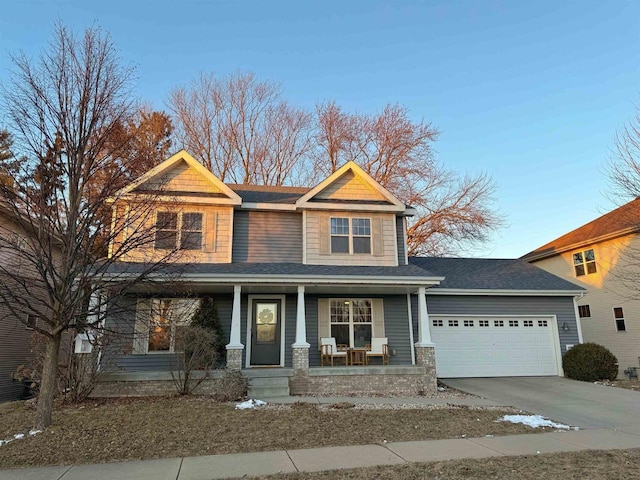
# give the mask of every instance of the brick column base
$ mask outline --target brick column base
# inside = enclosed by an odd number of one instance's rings
[[[227,370],[242,370],[242,358],[243,348],[227,348]]]
[[[425,391],[432,392],[437,392],[437,380],[435,360],[435,347],[431,346],[427,347],[419,346],[415,346],[416,364],[423,367],[424,371],[424,383]]]
[[[292,347],[292,359],[293,375],[289,380],[290,392],[295,395],[298,394],[304,394],[308,393],[309,387],[309,347]]]

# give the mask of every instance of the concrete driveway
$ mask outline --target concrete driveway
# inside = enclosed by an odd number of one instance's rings
[[[576,381],[558,377],[501,377],[492,378],[441,379],[442,382],[454,388],[533,413],[538,414],[563,423],[584,428],[607,428],[640,435],[640,392]]]

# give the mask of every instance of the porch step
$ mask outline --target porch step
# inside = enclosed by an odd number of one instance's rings
[[[285,397],[290,395],[289,388],[289,381],[287,376],[281,376],[277,377],[273,376],[267,377],[249,377],[248,382],[248,396],[253,399],[260,399],[274,397]]]

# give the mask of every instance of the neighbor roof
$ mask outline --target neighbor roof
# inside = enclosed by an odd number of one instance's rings
[[[522,260],[516,259],[443,258],[436,257],[409,257],[409,263],[428,270],[431,275],[444,276],[445,278],[439,285],[432,287],[432,291],[449,289],[453,290],[534,291],[544,291],[575,292],[584,290],[583,288],[549,273]]]
[[[591,244],[636,232],[640,230],[640,197],[580,227],[528,253],[520,258],[530,262],[553,256],[585,245]]]

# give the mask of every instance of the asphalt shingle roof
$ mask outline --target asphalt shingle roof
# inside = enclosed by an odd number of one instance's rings
[[[437,276],[424,269],[414,265],[399,266],[395,267],[389,266],[340,266],[318,265],[307,265],[295,263],[195,263],[193,264],[170,264],[157,271],[160,273],[202,274],[221,275],[260,275],[287,276],[346,276],[375,278],[380,277],[423,277],[427,278]],[[119,274],[128,273],[132,274],[144,272],[149,266],[139,263],[122,262],[108,266],[108,274]]]
[[[228,184],[226,185],[239,195],[244,202],[255,203],[276,203],[295,204],[295,202],[310,190],[310,188],[302,187],[270,186],[240,184]]]
[[[436,289],[503,290],[556,291],[579,291],[583,288],[545,271],[520,259],[487,259],[463,258],[414,257],[409,257],[409,263],[427,270],[437,276],[444,276],[445,280],[438,285],[431,288]]]
[[[530,261],[536,260],[556,255],[564,251],[594,242],[601,238],[606,238],[627,233],[631,231],[638,231],[640,228],[640,197],[588,223],[528,253],[520,258]]]

